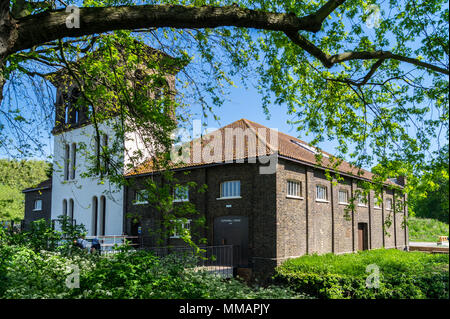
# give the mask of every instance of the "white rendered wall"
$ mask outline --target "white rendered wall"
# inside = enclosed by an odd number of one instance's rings
[[[93,234],[92,224],[93,208],[93,199],[95,195],[98,199],[98,227],[97,234],[100,234],[100,216],[101,214],[100,203],[101,196],[105,196],[106,202],[105,235],[121,235],[123,231],[123,211],[124,191],[122,186],[118,187],[109,183],[108,179],[101,181],[99,177],[81,177],[80,174],[85,173],[89,164],[85,156],[85,151],[80,149],[80,143],[84,143],[90,154],[94,154],[95,142],[95,131],[93,125],[87,125],[54,136],[54,168],[52,184],[52,201],[51,218],[54,219],[63,214],[63,200],[66,199],[69,207],[69,200],[74,199],[74,213],[73,217],[77,224],[84,224],[89,235]],[[74,179],[64,180],[64,166],[65,144],[72,145],[72,143],[77,143],[76,162],[76,171]],[[109,140],[108,144],[113,143],[114,133],[110,126],[104,124],[99,126],[100,130],[108,135]],[[115,160],[123,160],[123,152]]]

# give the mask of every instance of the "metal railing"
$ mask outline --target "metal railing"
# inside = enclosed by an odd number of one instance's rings
[[[201,252],[197,252],[195,248],[187,246],[177,246],[155,247],[145,247],[144,250],[153,252],[158,257],[165,257],[170,256],[181,262],[185,262],[188,268],[192,268],[196,271],[204,271],[221,276],[222,277],[228,278],[233,276],[233,245],[223,245],[221,246],[199,246]]]
[[[85,238],[88,243],[88,248],[90,248],[92,244],[92,239],[97,238],[100,244],[101,248],[101,254],[108,254],[115,253],[119,250],[113,248],[119,247],[125,245],[126,242],[128,246],[135,250],[141,246],[137,242],[139,238],[138,236],[116,235],[106,235],[104,236],[86,236]]]

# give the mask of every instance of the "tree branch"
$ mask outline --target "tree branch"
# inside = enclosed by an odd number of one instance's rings
[[[210,6],[192,7],[177,5],[141,5],[139,6],[97,7],[87,7],[79,9],[80,28],[67,28],[66,21],[69,15],[65,10],[57,10],[29,16],[17,21],[17,29],[18,37],[9,53],[13,53],[24,49],[60,38],[71,37],[76,37],[122,29],[130,30],[155,27],[192,28],[213,28],[227,26],[241,27],[281,31],[296,31],[300,30],[316,32],[320,28],[314,15],[299,18],[293,14],[287,13],[275,13],[252,10],[235,6],[216,7]],[[319,17],[323,15],[322,11]]]
[[[325,67],[330,68],[336,64],[352,60],[369,60],[374,59],[381,60],[392,59],[412,64],[418,66],[420,66],[433,71],[444,74],[449,75],[449,70],[416,59],[395,54],[389,51],[357,51],[345,52],[340,54],[332,55],[327,54],[311,42],[297,32],[289,31],[285,33],[293,43],[295,43],[313,56],[320,60]],[[373,72],[369,72],[370,76],[374,74],[374,69]],[[370,77],[364,81],[370,80]],[[378,64],[375,69],[378,68]]]

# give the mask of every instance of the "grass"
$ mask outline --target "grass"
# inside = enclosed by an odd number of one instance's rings
[[[410,217],[408,222],[409,234],[409,241],[414,242],[437,242],[439,236],[449,236],[449,225],[440,221],[433,219]]]
[[[449,256],[442,254],[431,254],[419,252],[406,252],[395,249],[378,249],[339,255],[332,254],[318,255],[307,255],[286,261],[282,267],[289,270],[304,272],[308,271],[320,274],[326,274],[330,273],[355,276],[366,275],[366,267],[372,264],[376,264],[384,274],[389,274],[404,273],[402,274],[421,272],[434,268],[438,265],[443,265],[448,264]]]
[[[339,255],[332,254],[318,255],[308,255],[286,261],[281,266],[277,267],[275,279],[295,290],[317,298],[332,299],[348,298],[353,299],[399,299],[448,298],[448,277],[449,255],[443,254],[431,254],[420,252],[409,252],[392,249],[378,249],[369,251]],[[367,286],[367,280],[371,279],[375,268],[379,275],[378,286],[374,288]]]

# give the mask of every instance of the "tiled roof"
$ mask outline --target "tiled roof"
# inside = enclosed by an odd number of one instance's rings
[[[372,179],[373,175],[371,172],[354,167],[348,162],[342,161],[337,168],[332,169],[331,154],[321,151],[322,155],[321,163],[319,164],[316,157],[318,150],[307,143],[296,138],[246,119],[240,119],[213,132],[185,144],[184,149],[188,148],[190,152],[189,161],[185,161],[184,163],[172,164],[170,168],[186,168],[218,163],[223,163],[227,160],[233,159],[233,161],[240,159],[248,159],[257,156],[274,154],[278,149],[278,156],[288,159],[323,168],[327,168],[345,174],[359,177],[368,180]],[[159,170],[154,167],[152,158],[127,174],[128,176],[152,173]],[[202,140],[205,145],[213,146],[215,138],[218,138],[216,145],[220,146],[209,152],[204,150],[202,155],[197,150]],[[231,131],[237,138],[230,138]],[[244,141],[239,143],[235,141]]]

